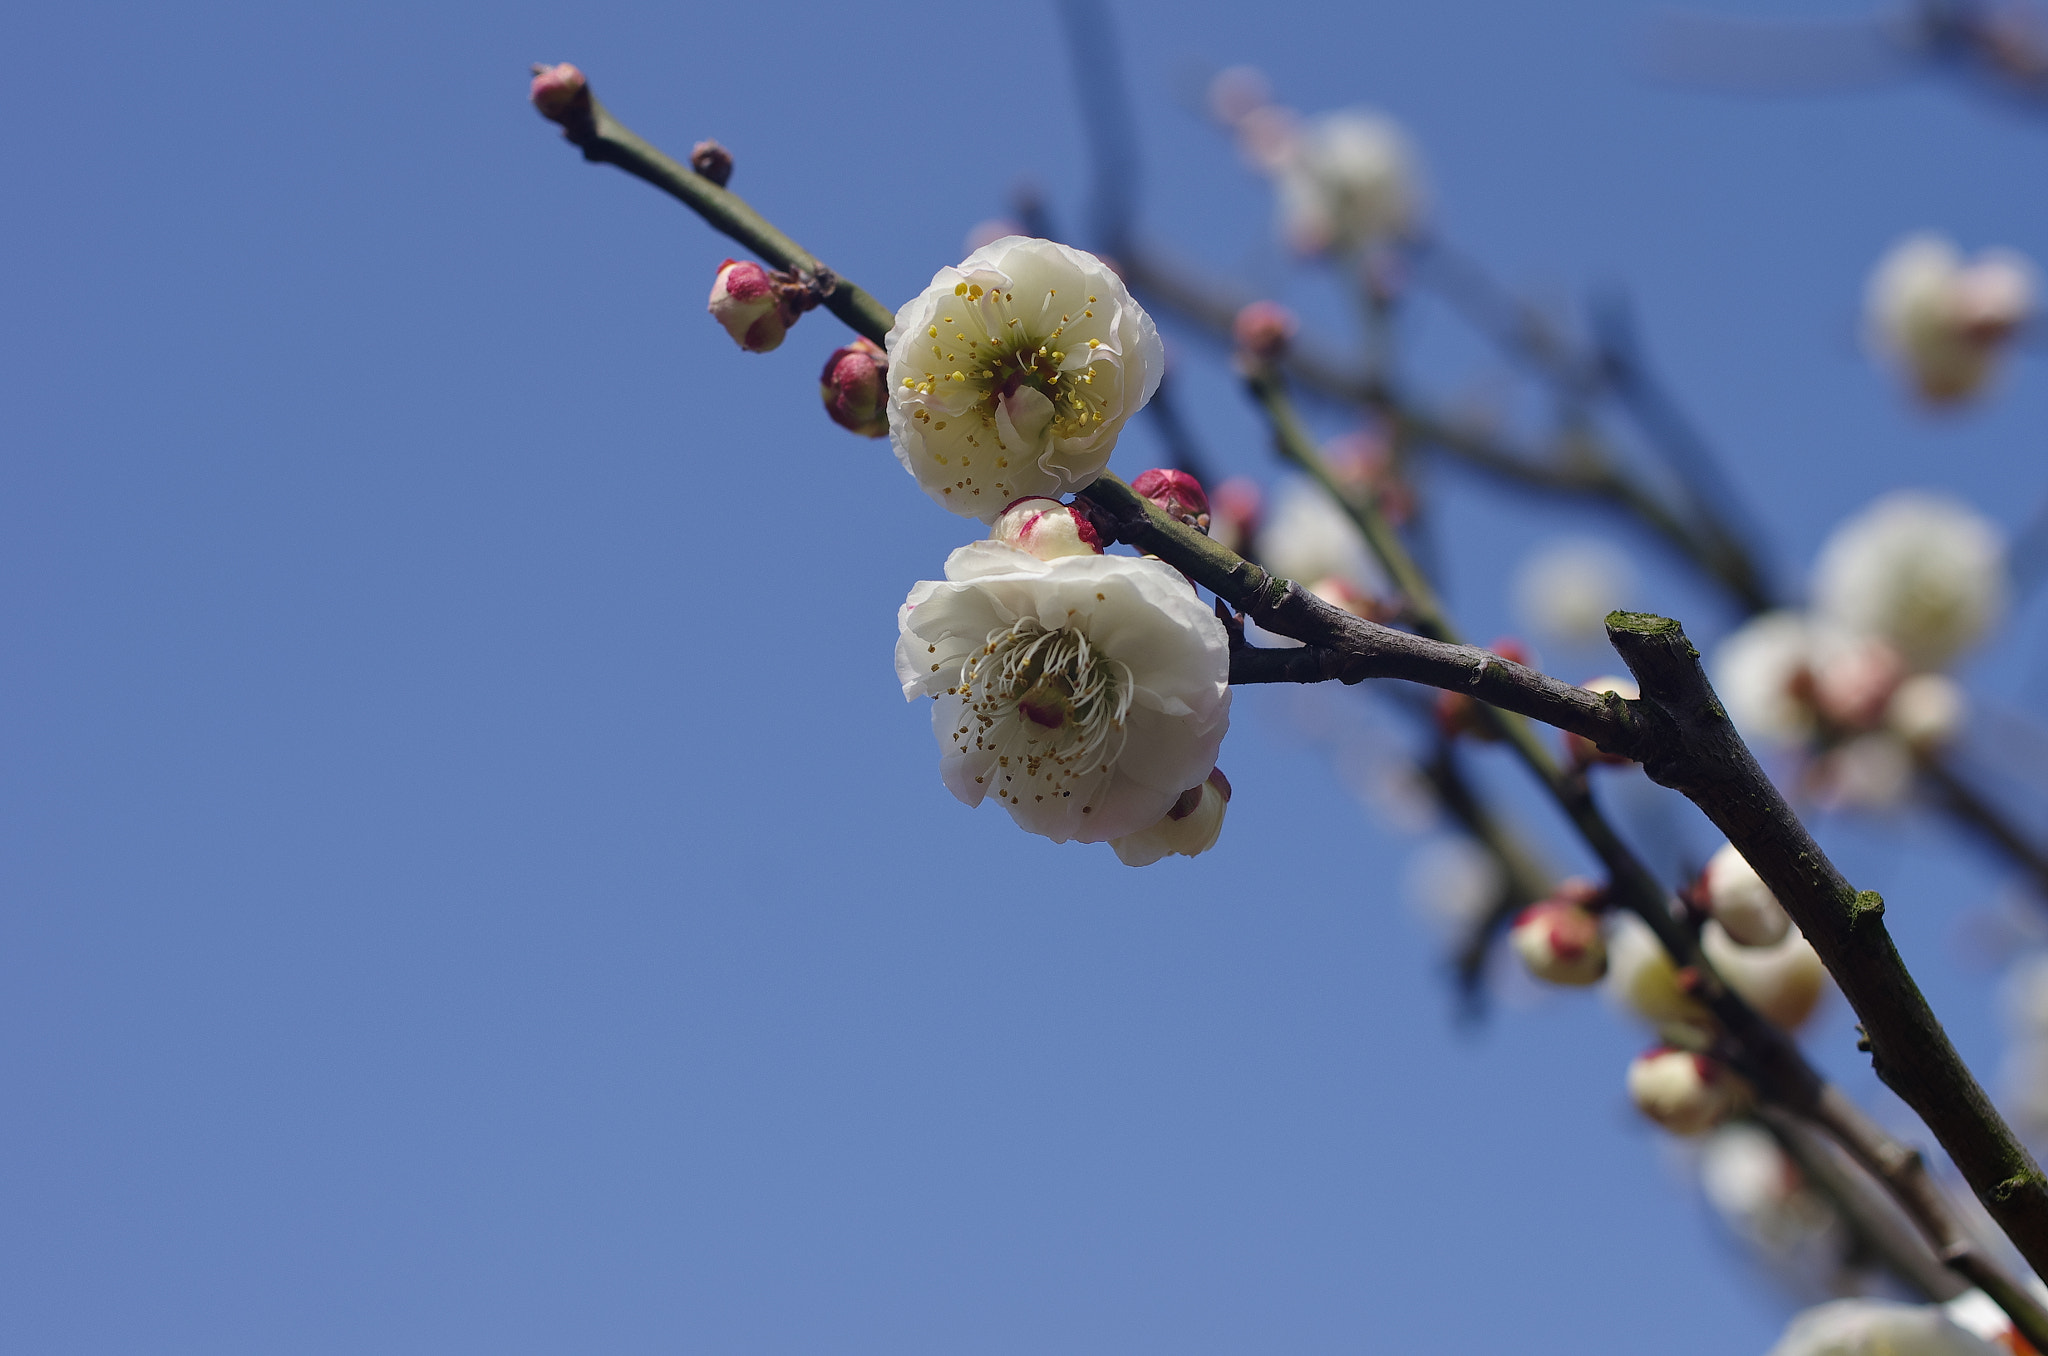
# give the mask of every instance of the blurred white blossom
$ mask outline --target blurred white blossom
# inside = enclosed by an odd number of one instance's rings
[[[2003,534],[1996,525],[1952,498],[1924,491],[1906,490],[1886,495],[1837,527],[1823,546],[1815,566],[1813,592],[1814,613],[1825,622],[1850,633],[1889,640],[1914,671],[1942,668],[1988,632],[2004,611],[2006,592]]]
[[[1730,987],[1766,1019],[1787,1030],[1798,1028],[1810,1017],[1828,985],[1828,974],[1817,954],[1796,928],[1790,928],[1774,945],[1750,946],[1735,943],[1719,922],[1709,921],[1703,927],[1700,940],[1703,953]]]
[[[1371,110],[1353,109],[1329,113],[1279,129],[1270,125],[1275,119],[1255,112],[1240,121],[1240,134],[1248,140],[1251,153],[1267,162],[1274,171],[1281,233],[1291,246],[1305,255],[1340,254],[1408,233],[1419,223],[1423,196],[1415,159],[1404,132],[1392,119]]]
[[[1965,400],[1984,386],[2011,336],[2034,310],[2037,281],[2032,263],[2010,250],[1987,250],[1967,264],[1953,242],[1935,234],[1919,234],[1902,239],[1879,261],[1866,290],[1866,314],[1873,344],[1899,367],[1922,397],[1937,404]]]
[[[1354,523],[1325,491],[1303,478],[1285,480],[1274,492],[1256,538],[1262,563],[1272,572],[1311,588],[1332,580],[1357,593],[1369,597],[1384,595],[1388,590],[1386,578]]]
[[[1008,236],[975,250],[960,266],[941,269],[926,290],[901,308],[889,333],[889,432],[898,459],[932,498],[953,512],[991,522],[1019,497],[1060,495],[1091,484],[1104,470],[1125,421],[1151,398],[1164,372],[1164,349],[1155,325],[1112,270],[1091,254],[1049,241]]]
[[[1806,1186],[1797,1166],[1767,1131],[1752,1122],[1738,1122],[1722,1126],[1705,1137],[1700,1145],[1699,1172],[1703,1195],[1736,1235],[1777,1264],[1803,1271],[1834,1270],[1840,1263],[1844,1241],[1841,1219],[1822,1197]]]
[[[931,695],[943,782],[960,800],[975,806],[992,790],[1021,827],[1057,841],[1105,841],[1154,826],[1189,788],[1202,785],[1213,769],[1229,716],[1228,647],[1225,629],[1176,569],[1152,559],[1088,554],[1043,561],[999,541],[978,541],[954,551],[946,563],[946,580],[917,583],[900,611],[896,669],[906,700]]]
[[[1797,1315],[1767,1356],[2006,1356],[2005,1352],[1955,1324],[1941,1307],[1871,1299],[1842,1299],[1817,1306]]]
[[[1626,556],[1609,543],[1596,538],[1570,537],[1548,542],[1524,559],[1515,576],[1514,593],[1518,613],[1526,624],[1541,637],[1557,642],[1579,644],[1603,641],[1606,614],[1626,605],[1636,586],[1636,572]]]
[[[1725,843],[1710,857],[1701,877],[1708,911],[1732,941],[1743,946],[1769,946],[1783,939],[1791,928],[1790,920],[1778,900],[1751,865],[1732,844]]]

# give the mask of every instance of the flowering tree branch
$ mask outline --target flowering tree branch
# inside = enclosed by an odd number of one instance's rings
[[[1643,684],[1642,701],[1586,692],[1484,651],[1458,644],[1425,580],[1372,506],[1346,500],[1401,584],[1424,635],[1412,635],[1360,619],[1245,561],[1105,474],[1082,493],[1116,538],[1159,556],[1268,629],[1306,643],[1300,658],[1276,662],[1235,656],[1249,681],[1397,677],[1466,693],[1504,711],[1535,717],[1644,764],[1654,778],[1694,798],[1753,864],[1815,946],[1864,1022],[1879,1074],[1922,1115],[1998,1222],[2037,1271],[2048,1271],[2048,1181],[2012,1135],[1945,1037],[1882,927],[1882,900],[1852,891],[1768,782],[1727,720],[1677,622],[1627,614],[1610,617],[1610,637]],[[1503,716],[1499,728],[1549,789],[1608,869],[1615,898],[1645,920],[1691,979],[1693,993],[1721,1022],[1732,1061],[1769,1101],[1815,1120],[1890,1188],[1952,1269],[1984,1287],[2037,1347],[2048,1349],[2048,1314],[1969,1242],[1912,1151],[1891,1141],[1845,1097],[1825,1084],[1786,1035],[1760,1017],[1717,977],[1661,886],[1598,814],[1581,774],[1560,770],[1526,724]],[[823,304],[871,340],[885,336],[894,318],[872,296],[839,279],[736,196],[650,147],[619,124],[581,86],[556,119],[589,159],[615,164],[669,192],[722,231],[805,280]],[[1299,426],[1275,420],[1283,439],[1299,437]]]
[[[675,197],[711,225],[779,269],[788,270],[816,289],[820,303],[861,335],[881,344],[893,322],[893,313],[864,290],[844,280],[764,218],[741,197],[655,148],[618,121],[584,84],[566,100],[559,116],[548,114],[562,126],[564,138],[579,148],[586,160],[614,165]]]

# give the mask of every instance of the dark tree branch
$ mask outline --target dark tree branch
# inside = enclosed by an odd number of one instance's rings
[[[2048,1182],[1955,1050],[1903,962],[1883,923],[1884,902],[1875,892],[1856,892],[1818,846],[1744,745],[1713,692],[1695,650],[1674,620],[1615,612],[1608,618],[1608,636],[1641,685],[1643,697],[1634,710],[1643,725],[1662,732],[1645,743],[1644,769],[1659,783],[1679,790],[1700,807],[1768,884],[1829,969],[1862,1022],[1876,1073],[1922,1117],[1987,1209],[2037,1272],[2048,1272]]]

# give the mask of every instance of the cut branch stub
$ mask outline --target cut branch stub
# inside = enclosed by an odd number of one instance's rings
[[[2048,1180],[2011,1131],[1953,1046],[1902,960],[1883,922],[1883,900],[1873,892],[1856,892],[1824,853],[1756,762],[1713,692],[1694,648],[1677,622],[1659,616],[1616,612],[1606,619],[1609,639],[1641,684],[1636,716],[1647,732],[1641,746],[1648,775],[1692,799],[1761,875],[1832,973],[1862,1023],[1877,1074],[1923,1118],[1988,1210],[2037,1272],[2048,1272]]]

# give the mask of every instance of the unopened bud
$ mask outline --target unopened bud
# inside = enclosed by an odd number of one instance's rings
[[[1785,1030],[1795,1029],[1808,1020],[1826,989],[1827,971],[1814,949],[1794,927],[1776,945],[1746,946],[1736,944],[1721,924],[1709,921],[1701,930],[1701,949],[1730,988],[1767,1019]]]
[[[1001,541],[1043,560],[1103,553],[1102,541],[1096,527],[1086,514],[1051,498],[1027,498],[1014,502],[996,520],[991,529],[991,539]]]
[[[550,120],[566,126],[574,120],[580,112],[587,112],[589,99],[588,85],[585,75],[573,64],[562,63],[552,66],[534,64],[529,98],[538,112]]]
[[[831,353],[820,377],[821,394],[828,416],[843,428],[866,437],[884,437],[888,432],[886,373],[888,362],[887,354],[869,339],[861,337]]]
[[[1628,1069],[1627,1083],[1630,1096],[1640,1112],[1669,1131],[1682,1135],[1700,1134],[1720,1123],[1747,1101],[1746,1088],[1732,1072],[1708,1056],[1661,1046],[1636,1057]]]
[[[1630,766],[1633,761],[1627,757],[1602,751],[1589,740],[1575,733],[1567,732],[1564,737],[1567,756],[1574,766],[1583,768],[1595,765]],[[1596,678],[1581,685],[1583,689],[1595,693],[1612,694],[1631,701],[1639,699],[1639,687],[1632,679],[1610,675]]]
[[[1165,856],[1175,854],[1194,857],[1212,848],[1219,838],[1231,792],[1228,781],[1218,768],[1200,785],[1185,791],[1162,819],[1148,829],[1109,840],[1121,862],[1134,867],[1152,864]]]
[[[1248,304],[1238,312],[1233,324],[1233,335],[1239,351],[1260,363],[1273,363],[1283,356],[1297,328],[1296,318],[1291,311],[1275,302],[1261,300]]]
[[[752,352],[769,352],[781,344],[793,318],[786,311],[770,273],[756,262],[727,259],[720,265],[707,309],[743,349]]]
[[[715,140],[707,139],[697,143],[694,147],[690,159],[691,167],[697,174],[722,188],[729,183],[734,167],[734,159],[730,151]]]
[[[1712,855],[1702,873],[1700,884],[1705,908],[1733,942],[1745,947],[1768,947],[1780,942],[1791,928],[1790,919],[1775,896],[1755,870],[1732,844],[1725,844]]]
[[[1883,715],[1886,727],[1916,751],[1924,753],[1938,749],[1953,741],[1960,733],[1966,718],[1966,702],[1960,685],[1944,674],[1924,673],[1905,679],[1893,693]]]
[[[1632,914],[1610,913],[1606,939],[1609,965],[1607,987],[1611,998],[1659,1028],[1680,1027],[1703,1030],[1712,1020],[1705,1006],[1690,995],[1667,951],[1649,926]]]
[[[1597,983],[1607,971],[1607,956],[1599,919],[1576,898],[1550,898],[1528,907],[1515,920],[1509,934],[1510,944],[1535,978],[1563,986],[1581,987]]]
[[[1206,530],[1210,520],[1210,504],[1204,489],[1195,477],[1183,471],[1165,468],[1153,468],[1142,473],[1131,482],[1133,490],[1140,496],[1151,501],[1171,516],[1184,523]]]

